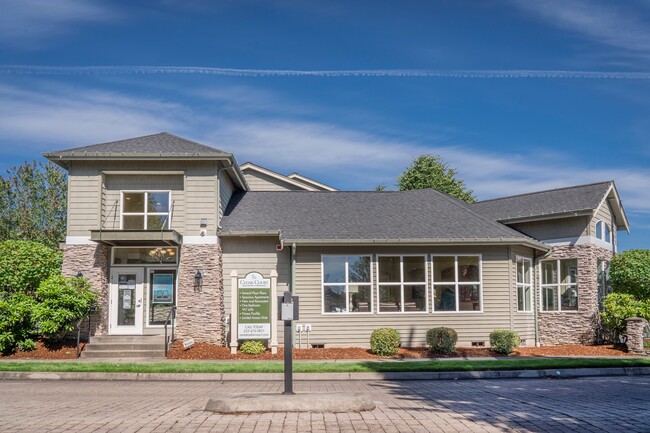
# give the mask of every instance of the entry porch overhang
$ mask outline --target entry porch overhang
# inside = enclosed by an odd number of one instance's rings
[[[91,240],[103,244],[113,246],[140,246],[144,245],[151,246],[178,246],[182,244],[183,236],[175,230],[158,230],[154,231],[144,230],[91,230]]]

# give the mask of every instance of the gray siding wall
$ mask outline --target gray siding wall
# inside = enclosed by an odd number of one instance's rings
[[[348,248],[322,247],[297,247],[296,292],[300,297],[301,314],[299,323],[312,325],[311,342],[331,346],[349,346],[368,347],[371,333],[374,329],[387,326],[396,328],[400,333],[404,346],[425,346],[425,333],[429,328],[445,326],[455,329],[459,335],[459,345],[468,346],[474,341],[482,341],[489,346],[489,333],[495,329],[515,329],[529,345],[534,345],[534,316],[530,314],[516,314],[516,297],[514,251],[508,247],[437,247]],[[360,315],[340,313],[322,314],[322,287],[321,254],[373,254],[373,261],[377,260],[375,254],[482,254],[482,284],[483,312],[471,312],[431,313],[431,277],[429,268],[428,294],[429,298],[429,313],[392,313]],[[527,248],[516,251],[532,258],[532,251]],[[375,281],[373,289],[374,302],[376,307],[377,285]],[[373,274],[377,265],[373,262]]]
[[[185,213],[185,202],[184,179],[183,175],[105,175],[104,178],[103,198],[103,224],[102,228],[108,230],[116,230],[120,229],[121,198],[121,191],[136,191],[167,190],[171,191],[171,199],[170,206],[172,211],[170,228],[180,231],[184,231],[185,225],[184,219]]]
[[[281,191],[300,190],[304,190],[307,188],[302,188],[264,174],[250,169],[243,172],[243,173],[251,191]]]
[[[155,189],[172,189],[172,200],[175,201],[172,227],[183,235],[194,236],[200,235],[200,218],[208,218],[208,235],[216,235],[218,210],[217,195],[218,180],[216,176],[217,163],[213,161],[142,161],[83,161],[71,163],[68,180],[68,236],[90,236],[89,230],[99,229],[104,219],[106,229],[119,228],[120,203],[119,196],[120,189],[140,190]],[[143,171],[166,171],[183,172],[183,175],[163,175],[137,174]],[[103,171],[129,172],[129,174],[113,174],[103,175]]]
[[[588,235],[590,217],[584,216],[579,217],[575,217],[551,220],[532,222],[513,224],[509,224],[509,226],[527,235],[539,240],[544,240],[564,238],[576,238],[581,236]]]
[[[233,182],[225,171],[222,171],[219,176],[219,182],[220,202],[219,215],[218,217],[220,222],[235,189]]]

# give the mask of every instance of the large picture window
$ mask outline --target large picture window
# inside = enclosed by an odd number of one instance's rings
[[[577,263],[577,259],[565,259],[563,260],[554,260],[541,262],[541,271],[542,307],[544,311],[574,311],[578,310],[578,289],[577,278],[578,272]]]
[[[517,307],[519,312],[532,312],[532,272],[531,259],[521,257],[517,257]]]
[[[170,225],[169,217],[170,215],[170,191],[128,192],[124,191],[122,194],[121,221],[123,230],[161,230],[168,229]]]
[[[372,313],[371,256],[351,255],[347,256],[337,255],[322,256],[323,288],[323,312],[328,313]]]
[[[416,256],[378,256],[378,271],[379,313],[394,312],[426,312],[428,301],[426,286],[427,277],[426,272],[426,255]]]
[[[433,308],[435,312],[476,311],[482,311],[481,298],[481,287],[480,256],[433,256]]]

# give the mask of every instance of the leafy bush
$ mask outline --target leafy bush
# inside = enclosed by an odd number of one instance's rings
[[[240,351],[246,354],[253,355],[257,355],[265,352],[266,348],[262,342],[258,340],[248,340],[243,342],[240,347]]]
[[[454,329],[445,327],[440,327],[429,329],[426,334],[426,340],[430,351],[434,353],[447,355],[452,354],[455,350],[455,346],[457,342],[458,338],[457,332]]]
[[[393,328],[378,328],[373,331],[370,338],[370,344],[372,353],[381,356],[390,356],[394,355],[398,352],[400,344],[400,336],[397,330]]]
[[[638,301],[631,294],[617,293],[608,294],[603,302],[604,311],[600,312],[603,323],[608,330],[613,333],[617,342],[619,336],[625,334],[627,325],[625,320],[632,317],[641,317],[650,320],[650,300],[642,301]]]
[[[0,352],[6,353],[14,350],[17,344],[30,338],[33,334],[32,313],[34,303],[33,299],[21,293],[0,295]]]
[[[501,329],[492,331],[489,336],[491,349],[495,352],[501,354],[510,354],[515,348],[519,347],[521,341],[519,335],[515,331],[509,330]]]
[[[41,283],[36,291],[35,296],[37,302],[33,311],[33,319],[37,329],[43,335],[55,339],[63,337],[65,332],[73,330],[76,321],[83,317],[96,300],[97,294],[90,289],[90,283],[84,278],[73,277],[69,278],[59,275],[50,277]]]
[[[29,338],[18,343],[18,347],[20,351],[32,351],[36,349],[36,344],[34,340]]]
[[[0,243],[0,292],[11,292],[32,293],[42,281],[53,275],[60,273],[62,260],[62,253],[37,242],[9,240]]]
[[[610,279],[612,287],[615,292],[633,295],[638,300],[650,300],[650,250],[629,250],[615,255],[612,259],[610,267]]]

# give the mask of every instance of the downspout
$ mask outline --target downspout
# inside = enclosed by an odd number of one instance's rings
[[[233,165],[231,161],[229,166],[225,165],[217,170],[217,227],[217,232],[221,227],[221,219],[219,214],[221,210],[221,218],[225,212],[225,208],[222,207],[221,200],[221,196],[220,189],[221,183],[220,176],[221,172],[226,170],[232,168]]]
[[[291,272],[290,281],[290,292],[295,295],[296,270],[296,244],[292,242],[291,251],[291,267],[290,274]],[[295,329],[296,321],[291,321],[291,328],[292,336],[295,336]]]
[[[534,250],[533,255],[533,259],[531,272],[532,272],[531,278],[534,283],[533,286],[533,299],[534,325],[535,347],[540,347],[539,335],[538,316],[538,303],[539,299],[538,286],[537,282],[539,278],[536,278],[538,273],[537,268],[538,263],[537,250]]]

